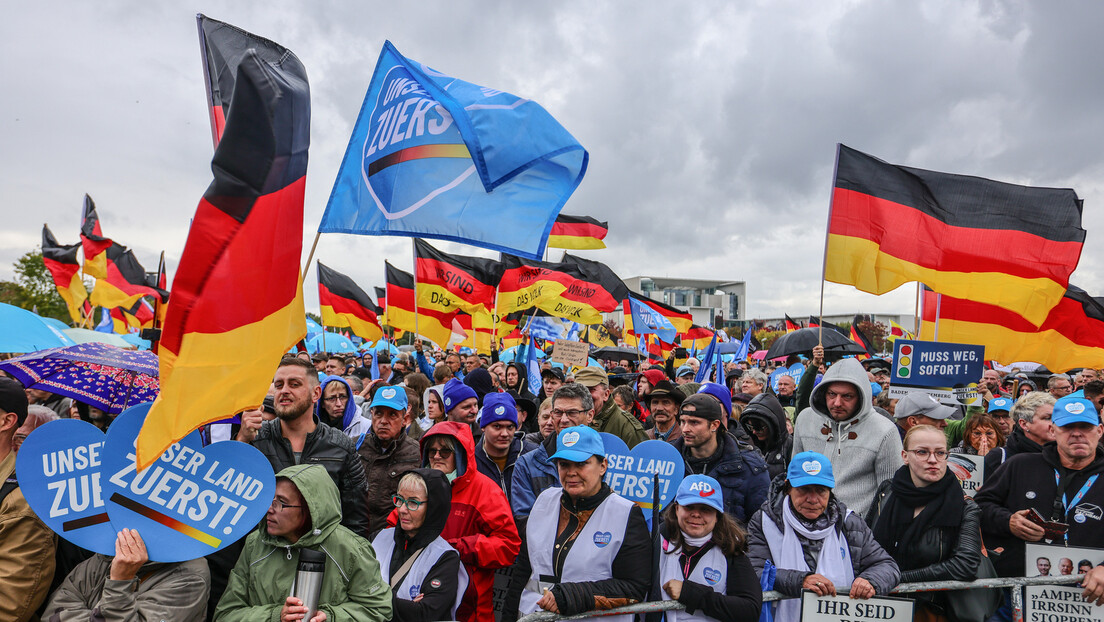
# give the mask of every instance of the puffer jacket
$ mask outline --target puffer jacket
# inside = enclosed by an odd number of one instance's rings
[[[385,448],[374,434],[369,433],[364,439],[357,451],[362,462],[367,483],[367,494],[366,498],[369,524],[368,531],[373,537],[386,526],[387,517],[394,508],[391,497],[396,493],[398,484],[403,474],[420,466],[420,451],[418,442],[406,434],[400,434],[398,438]]]
[[[740,422],[746,429],[749,422],[761,422],[768,430],[766,440],[760,441],[750,430],[746,430],[750,439],[764,457],[771,479],[786,471],[792,451],[793,439],[786,426],[787,421],[786,412],[778,399],[768,393],[762,393],[752,398],[740,415]]]
[[[825,512],[834,521],[836,528],[847,540],[855,577],[868,580],[878,595],[886,595],[899,584],[900,572],[896,562],[875,540],[872,532],[860,516],[850,511],[833,493]],[[785,532],[782,504],[788,502],[785,475],[776,478],[772,481],[769,498],[752,518],[748,526],[749,558],[757,575],[761,575],[766,560],[774,561],[764,532],[763,521],[771,520],[780,531]],[[804,579],[809,571],[778,568],[774,589],[788,596],[800,596]],[[811,541],[798,534],[804,554],[805,561],[810,571],[815,572],[823,540]]]
[[[718,432],[720,444],[717,451],[720,455],[703,474],[713,477],[722,485],[725,512],[744,525],[748,519],[766,500],[770,483],[767,466],[762,457],[754,448],[749,446],[741,447],[733,436],[721,428]],[[679,438],[672,444],[683,456],[686,466],[686,476],[694,473],[688,460],[689,452],[684,443],[685,438]]]
[[[370,430],[370,421],[362,415],[362,410],[367,413],[367,408],[359,407],[353,398],[353,392],[349,384],[342,377],[330,375],[324,378],[320,384],[324,395],[326,388],[330,383],[337,382],[343,385],[349,398],[346,402],[342,419],[339,424],[336,420],[331,422],[328,416],[325,416],[323,400],[319,399],[315,404],[314,414],[321,421],[343,431],[345,435],[351,438],[355,443]]]
[[[307,435],[301,455],[300,464],[318,464],[324,467],[340,490],[341,504],[340,516],[342,524],[359,535],[366,536],[368,532],[368,518],[366,496],[367,491],[364,470],[353,443],[343,432],[322,423],[315,417],[316,429]],[[279,419],[264,422],[252,444],[267,458],[276,473],[297,463],[290,442],[282,434]]]
[[[44,612],[44,620],[48,622],[81,622],[103,620],[134,622],[149,620],[171,620],[183,622],[203,622],[206,618],[210,577],[206,560],[202,558],[176,563],[148,562],[140,568],[135,578],[127,581],[109,579],[112,557],[98,554],[76,566],[51,596]]]
[[[215,613],[215,622],[277,620],[295,579],[300,551],[308,548],[326,553],[326,562],[319,596],[320,610],[326,613],[328,621],[384,621],[392,618],[391,589],[384,579],[371,544],[340,524],[341,517],[338,490],[324,470],[316,465],[296,465],[280,471],[276,476],[290,479],[297,487],[310,511],[312,528],[293,544],[285,538],[270,536],[265,522],[248,536],[242,553],[230,576],[226,589]]]

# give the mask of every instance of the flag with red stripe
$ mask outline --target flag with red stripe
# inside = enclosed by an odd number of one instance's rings
[[[801,327],[799,323],[791,318],[787,315],[785,315],[785,328],[787,332],[795,331],[800,329]]]
[[[113,243],[111,239],[103,236],[96,206],[90,196],[85,194],[82,209],[81,234],[81,241],[84,253],[83,269],[84,273],[95,278],[107,278],[106,262],[107,260],[106,253]]]
[[[82,245],[79,243],[71,245],[60,245],[48,227],[44,224],[42,232],[42,250],[43,260],[53,279],[55,286],[65,303],[75,325],[84,322],[83,310],[88,294],[80,274],[81,270],[77,255]]]
[[[588,216],[573,216],[559,213],[550,232],[547,246],[551,248],[576,249],[578,250],[607,248],[604,240],[608,232],[608,223]]]
[[[102,254],[104,270],[104,276],[97,279],[89,300],[93,305],[105,308],[121,308],[128,309],[135,305],[142,296],[154,296],[165,302],[168,298],[168,292],[155,286],[157,275],[148,275],[131,250],[120,244],[112,242],[107,251]]]
[[[858,360],[863,360],[875,356],[877,352],[870,339],[859,329],[858,325],[862,320],[861,315],[856,315],[854,318],[850,328],[850,337],[853,342],[864,349],[866,353],[857,355]]]
[[[384,337],[378,318],[380,310],[366,293],[349,277],[317,262],[317,272],[322,324],[328,326],[349,328],[358,336],[373,343]]]
[[[497,309],[499,314],[505,315],[517,311],[536,307],[555,317],[562,317],[583,324],[600,324],[603,320],[602,313],[614,311],[628,295],[628,289],[617,275],[602,263],[584,259],[565,253],[564,261],[556,263],[525,259],[510,255],[504,256],[503,262],[505,269],[499,286]]]
[[[385,262],[386,281],[387,317],[388,326],[424,336],[442,348],[446,347],[452,335],[452,326],[457,311],[443,312],[434,309],[424,309],[417,307],[415,300],[414,278],[412,274],[395,268],[389,262]]]
[[[416,291],[419,308],[433,309],[444,312],[462,311],[474,315],[481,313],[491,314],[494,310],[496,289],[502,276],[503,266],[499,261],[485,258],[455,255],[441,252],[423,240],[414,239],[415,255]]]

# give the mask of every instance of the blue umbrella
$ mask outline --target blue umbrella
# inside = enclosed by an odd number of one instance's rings
[[[69,328],[62,332],[70,338],[74,344],[80,344],[93,342],[106,344],[122,348],[127,348],[132,345],[120,335],[113,332],[103,332],[81,328]]]
[[[0,352],[9,353],[28,353],[49,348],[72,345],[73,341],[60,331],[43,320],[40,316],[27,310],[0,302]]]
[[[129,333],[122,336],[122,339],[128,343],[142,350],[148,350],[152,346],[151,341],[140,337],[137,333]]]
[[[159,391],[159,369],[157,356],[147,351],[126,350],[102,343],[91,342],[64,347],[53,348],[29,354],[0,363],[0,370],[11,374],[28,388],[34,388],[70,397],[113,414],[119,413],[130,406],[154,400]]]
[[[382,339],[370,344],[366,342],[360,346],[360,352],[369,351],[373,352],[388,351],[393,356],[398,355],[400,351],[399,348],[390,343]]]
[[[43,321],[47,324],[59,330],[65,330],[71,327],[71,326],[58,319],[50,317],[46,317],[40,316]]]
[[[329,332],[324,332],[326,333],[317,335],[307,341],[307,348],[310,353],[326,352],[331,353],[356,352],[356,348],[350,339],[340,334]],[[323,338],[325,342],[323,345]]]

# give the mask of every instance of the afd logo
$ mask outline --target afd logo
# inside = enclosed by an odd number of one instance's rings
[[[599,548],[603,548],[611,542],[612,536],[611,532],[596,532],[593,537],[594,544]]]
[[[709,585],[715,585],[721,580],[722,574],[719,570],[713,569],[707,566],[703,571],[703,576]]]
[[[697,492],[699,497],[704,497],[702,498],[711,497],[716,491],[708,482],[700,481],[696,481],[689,485],[688,489],[693,492]]]

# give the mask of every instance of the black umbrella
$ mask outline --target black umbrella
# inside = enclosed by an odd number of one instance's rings
[[[596,349],[591,352],[590,356],[598,360],[637,360],[643,357],[643,353],[635,348],[616,346],[609,346]]]
[[[864,354],[866,350],[835,330],[816,328],[803,328],[781,336],[771,345],[765,358],[770,359],[784,357],[794,354],[803,354],[810,357],[814,346],[819,344],[823,345],[826,355]]]

